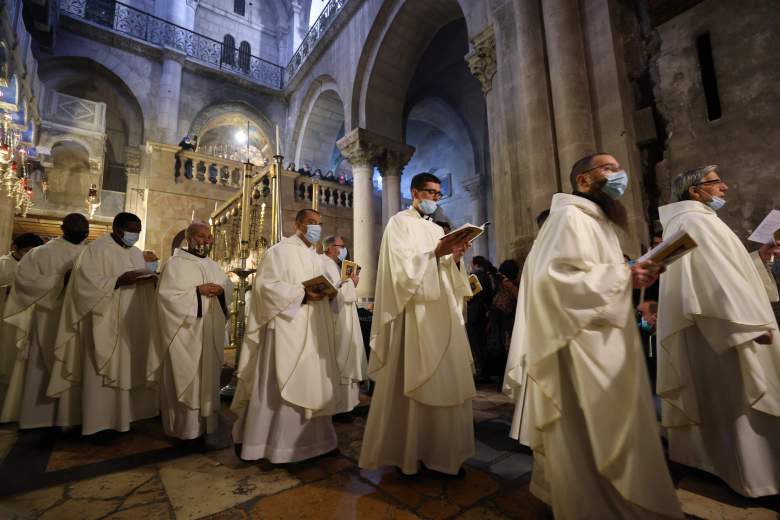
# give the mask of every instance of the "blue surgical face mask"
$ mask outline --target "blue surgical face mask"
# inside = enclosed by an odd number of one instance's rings
[[[720,210],[724,205],[725,207],[726,202],[725,200],[721,198],[716,196],[712,196],[710,200],[706,203],[709,207],[715,211],[716,211]]]
[[[425,199],[421,199],[419,206],[420,210],[426,215],[430,215],[434,213],[438,206],[437,202],[433,200]]]
[[[124,231],[123,235],[121,240],[126,246],[131,247],[139,240],[140,233],[136,233],[127,231]]]
[[[321,225],[309,224],[308,223],[306,231],[305,236],[307,240],[310,244],[315,244],[320,240],[321,234]]]
[[[628,175],[623,169],[607,177],[605,185],[600,189],[611,198],[616,200],[622,197],[627,189],[628,181]]]
[[[640,324],[640,329],[645,332],[650,333],[652,332],[652,325],[648,323],[645,319],[646,318],[642,318]]]
[[[160,263],[156,260],[151,262],[146,262],[146,269],[149,271],[153,272],[157,272],[158,267]]]
[[[348,253],[346,247],[342,247],[339,252],[338,257],[337,255],[338,260],[343,262],[346,258]]]

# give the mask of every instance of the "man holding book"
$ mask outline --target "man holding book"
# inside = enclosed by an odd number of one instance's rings
[[[331,283],[338,288],[338,294],[333,300],[333,320],[339,376],[334,382],[334,388],[337,414],[345,414],[355,408],[359,402],[360,382],[366,379],[366,358],[356,303],[357,297],[356,288],[359,282],[359,277],[355,264],[346,260],[347,250],[343,237],[337,235],[326,237],[323,242],[324,253],[320,256],[325,274]],[[351,416],[340,416],[345,419]]]
[[[663,455],[631,299],[632,288],[646,287],[656,281],[660,267],[650,262],[638,262],[629,267],[624,260],[616,231],[626,225],[626,211],[619,199],[628,187],[628,176],[613,156],[601,153],[584,157],[575,163],[570,174],[573,194],[555,193],[549,215],[526,258],[518,296],[517,310],[503,390],[515,399],[516,406],[511,435],[534,450],[535,465],[530,489],[536,496],[551,505],[556,518],[679,518],[683,517]]]
[[[245,460],[267,459],[274,464],[304,460],[334,450],[338,443],[330,416],[335,413],[334,382],[338,381],[339,373],[336,358],[332,311],[328,295],[333,287],[324,276],[322,261],[313,246],[321,239],[321,215],[311,208],[298,211],[295,221],[296,233],[268,249],[255,279],[238,370],[239,380],[232,406],[238,417],[232,432],[238,455]]]
[[[715,164],[686,172],[672,182],[672,203],[658,209],[666,237],[685,231],[699,246],[670,266],[661,280],[658,325],[659,356],[657,393],[663,399],[662,420],[668,429],[669,459],[716,474],[738,493],[753,497],[780,493],[780,336],[767,289],[763,280],[768,274],[763,264],[756,265],[755,259],[769,260],[772,255],[780,255],[780,248],[771,243],[764,246],[751,258],[741,241],[718,216],[717,211],[726,204],[727,187]]]
[[[376,468],[382,465],[394,465],[406,474],[418,473],[420,462],[429,469],[448,474],[458,474],[462,463],[474,454],[473,418],[471,400],[476,394],[472,373],[472,361],[462,313],[463,299],[471,293],[462,257],[469,245],[469,236],[461,233],[443,239],[443,230],[428,217],[435,212],[440,194],[440,180],[432,174],[420,173],[411,180],[413,206],[389,218],[381,244],[371,335],[369,374],[376,384],[368,417],[359,464],[362,468]]]

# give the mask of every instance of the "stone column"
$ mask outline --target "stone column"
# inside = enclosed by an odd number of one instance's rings
[[[7,195],[5,191],[0,188],[0,250],[4,255],[8,252],[11,244],[14,220],[15,206],[13,199]]]
[[[292,12],[292,53],[295,53],[300,45],[308,29],[302,25],[302,7],[300,4],[299,0],[293,0],[291,4]],[[311,24],[314,20],[310,20]]]
[[[474,220],[472,224],[481,225],[488,220],[487,214],[486,193],[483,184],[490,181],[486,176],[477,175],[463,182],[463,188],[469,193],[474,209]],[[490,227],[488,227],[485,233],[473,243],[472,251],[474,255],[481,255],[489,258],[489,247]]]
[[[169,144],[177,144],[182,136],[178,136],[178,127],[183,55],[173,47],[164,50],[160,83],[157,101],[157,125],[160,141]],[[157,2],[156,15],[190,31],[194,26],[194,15],[197,5],[197,1],[191,0],[170,0],[166,2]]]
[[[561,185],[567,192],[570,183],[568,178],[571,167],[579,158],[596,151],[588,76],[582,30],[579,13],[578,0],[544,0],[542,4],[555,126]]]
[[[349,162],[352,167],[353,183],[353,242],[351,246],[354,253],[354,259],[362,268],[360,275],[360,281],[357,291],[360,304],[364,305],[373,301],[375,289],[379,239],[376,235],[376,225],[373,207],[373,168],[376,163],[379,149],[375,144],[369,141],[368,133],[361,129],[355,129],[338,141],[337,145],[343,155]]]
[[[384,227],[390,217],[401,210],[401,200],[400,179],[404,168],[411,158],[414,152],[414,148],[403,144],[393,144],[391,148],[386,149],[385,153],[379,162],[378,166],[382,177],[382,222]]]

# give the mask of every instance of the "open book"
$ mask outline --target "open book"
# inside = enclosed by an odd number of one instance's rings
[[[458,241],[465,240],[471,241],[483,234],[486,226],[490,224],[490,222],[486,222],[480,226],[478,226],[468,223],[464,224],[451,232],[444,235],[440,240],[450,237],[458,237]]]
[[[697,247],[697,244],[689,234],[682,229],[672,235],[640,257],[636,262],[641,262],[649,260],[659,264],[669,265]]]
[[[323,294],[328,297],[333,297],[338,294],[338,290],[325,275],[320,275],[316,277],[303,282],[304,287],[318,293]]]
[[[341,281],[343,282],[351,278],[355,274],[360,274],[361,267],[355,262],[348,260],[343,260],[341,267]]]
[[[766,244],[774,240],[776,243],[778,240],[778,231],[780,231],[780,210],[773,209],[764,219],[748,238],[751,241]]]

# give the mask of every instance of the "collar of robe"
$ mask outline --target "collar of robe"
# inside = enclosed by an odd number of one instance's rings
[[[205,253],[204,255],[200,255],[194,252],[187,249],[182,249],[182,251],[184,251],[195,257],[200,258],[206,258],[207,255]]]
[[[659,219],[664,227],[673,219],[685,213],[698,213],[713,216],[717,216],[717,213],[711,208],[702,202],[691,200],[682,201],[671,203],[658,208],[659,215]]]
[[[575,206],[595,218],[603,220],[609,220],[607,216],[598,204],[589,198],[584,194],[577,192],[572,194],[562,193],[554,193],[550,210],[553,211],[568,206]]]

